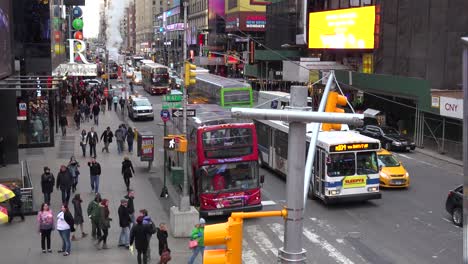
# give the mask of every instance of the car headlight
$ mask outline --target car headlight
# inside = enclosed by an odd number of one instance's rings
[[[406,177],[409,177],[409,173],[407,171],[405,174]]]
[[[401,142],[393,141],[392,144],[398,146],[402,145],[401,144]]]
[[[368,192],[378,192],[379,191],[379,187],[369,187],[368,190]]]
[[[339,195],[340,194],[340,190],[329,190],[328,192],[330,196]]]
[[[387,177],[389,176],[385,173],[384,172],[380,172],[380,175],[383,177]]]

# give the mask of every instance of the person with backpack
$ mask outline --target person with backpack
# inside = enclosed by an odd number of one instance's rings
[[[88,217],[90,218],[92,226],[92,230],[91,234],[94,241],[95,240],[101,237],[101,231],[99,227],[100,211],[99,206],[102,200],[100,194],[96,192],[95,198],[88,204],[87,211]]]
[[[136,220],[137,224],[133,226],[130,235],[130,247],[135,243],[135,247],[137,251],[137,258],[138,264],[143,264],[141,263],[147,264],[147,252],[149,244],[148,236],[155,233],[155,230],[152,225],[143,225],[143,216],[139,216]],[[143,261],[141,260],[143,256]]]
[[[128,157],[126,157],[128,156],[124,157],[124,161],[122,163],[121,173],[122,173],[127,190],[127,193],[130,189],[130,178],[132,178],[134,173],[135,173],[132,163]]]
[[[10,223],[12,222],[14,217],[17,216],[21,217],[21,220],[24,221],[25,219],[24,214],[22,208],[23,203],[22,200],[22,195],[21,190],[18,185],[17,187],[16,181],[11,184],[11,190],[15,195],[14,197],[9,200],[9,202],[11,210],[11,214],[9,214],[8,222]]]
[[[51,194],[53,192],[55,181],[55,179],[53,175],[50,171],[50,167],[45,166],[43,170],[44,172],[41,176],[41,186],[42,192],[44,195],[44,203],[49,204],[50,204]]]
[[[41,243],[42,253],[46,253],[47,252],[52,253],[51,244],[51,233],[54,228],[54,216],[52,211],[49,207],[48,203],[42,203],[40,210],[38,213],[37,217],[38,231],[41,235]]]
[[[103,146],[102,151],[103,153],[105,149],[109,154],[109,150],[108,148],[110,143],[112,143],[112,139],[114,135],[113,134],[110,128],[111,127],[107,127],[107,128],[102,134],[100,138],[102,143],[103,141],[104,143],[104,148]]]
[[[156,228],[154,223],[151,218],[148,214],[148,212],[146,209],[142,209],[141,211],[140,209],[141,216],[143,216],[143,225],[146,226],[151,226],[151,229],[154,229],[156,232]],[[151,258],[151,248],[152,247],[148,246],[146,254],[148,264],[150,262]],[[148,234],[148,244],[150,243],[152,236],[155,233],[150,233],[152,234]]]
[[[57,229],[62,239],[62,246],[61,250],[58,251],[58,253],[63,253],[63,256],[67,256],[69,255],[71,250],[71,246],[70,233],[75,231],[74,226],[74,220],[72,215],[69,210],[67,205],[66,204],[62,205],[61,210],[57,216]]]
[[[78,177],[80,174],[79,169],[78,169],[80,166],[78,162],[76,160],[74,156],[71,156],[69,163],[67,167],[72,177],[72,192],[74,193],[76,190],[78,182]]]

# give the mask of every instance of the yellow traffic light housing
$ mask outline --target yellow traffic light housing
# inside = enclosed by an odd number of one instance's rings
[[[204,264],[225,264],[242,263],[242,235],[243,219],[230,217],[226,223],[215,224],[211,225],[206,225],[204,231],[204,242],[205,246],[212,246],[225,244],[227,248],[221,249],[205,250],[203,261]]]
[[[191,63],[186,61],[184,65],[184,86],[186,87],[196,84],[196,72],[193,71],[196,70],[196,65],[192,64]]]
[[[346,97],[337,93],[338,92],[329,92],[325,109],[325,112],[334,113],[345,113],[344,109],[339,108],[336,106],[346,106],[348,102]],[[326,131],[335,130],[340,131],[341,129],[341,124],[335,124],[323,123],[322,126],[322,131]]]

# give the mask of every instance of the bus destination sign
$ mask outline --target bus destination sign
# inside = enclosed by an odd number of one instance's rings
[[[355,151],[358,150],[379,150],[379,144],[377,143],[349,143],[351,144],[346,144],[332,145],[330,151],[333,152]]]

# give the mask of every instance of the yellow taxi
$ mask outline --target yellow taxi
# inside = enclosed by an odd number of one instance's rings
[[[380,149],[382,150],[378,152],[378,159],[380,179],[380,187],[395,188],[405,188],[409,187],[410,181],[409,174],[403,166],[401,162],[390,152],[384,149]]]

